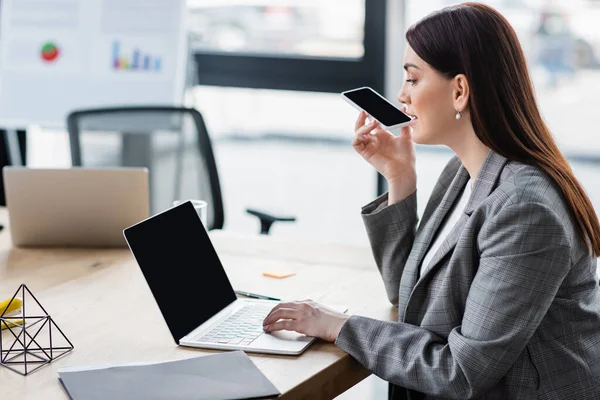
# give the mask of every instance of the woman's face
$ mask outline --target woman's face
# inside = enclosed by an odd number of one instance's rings
[[[417,123],[413,126],[412,137],[414,142],[421,144],[441,144],[450,145],[455,138],[458,124],[455,118],[456,113],[454,109],[452,80],[446,78],[431,67],[416,54],[409,45],[405,53],[404,64],[406,79],[398,96],[398,100],[406,105],[406,113],[417,118]]]

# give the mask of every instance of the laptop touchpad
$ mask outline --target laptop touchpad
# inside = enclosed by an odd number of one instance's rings
[[[270,336],[275,338],[284,340],[289,341],[296,341],[307,342],[311,340],[312,338],[305,335],[294,332],[288,331],[278,331],[263,335],[264,336]]]
[[[278,351],[282,354],[298,354],[306,348],[314,339],[314,338],[299,334],[294,332],[280,331],[274,333],[264,334],[261,335],[247,347],[250,349],[261,349]]]

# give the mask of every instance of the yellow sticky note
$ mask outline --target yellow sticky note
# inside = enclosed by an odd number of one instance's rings
[[[280,279],[292,276],[297,274],[294,272],[289,272],[271,271],[264,271],[262,272],[263,276],[275,278]]]

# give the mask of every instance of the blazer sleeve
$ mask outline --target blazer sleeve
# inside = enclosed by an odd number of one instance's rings
[[[407,259],[412,247],[417,223],[417,196],[415,192],[405,199],[392,205],[388,206],[388,194],[386,193],[362,208],[362,216],[375,260],[384,282],[388,298],[392,304],[397,306],[400,281],[404,268]]]
[[[451,331],[447,340],[423,328],[400,322],[385,322],[353,315],[346,321],[336,341],[337,345],[356,359],[368,369],[385,380],[404,387],[432,395],[458,399],[478,397],[495,384],[507,373],[542,321],[571,265],[570,252],[571,243],[566,230],[556,213],[547,206],[538,203],[510,204],[485,223],[479,233],[478,242],[481,251],[478,270],[469,291],[461,325]]]

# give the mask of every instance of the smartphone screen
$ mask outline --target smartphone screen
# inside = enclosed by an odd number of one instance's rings
[[[344,93],[345,97],[346,96],[364,110],[370,115],[384,125],[389,127],[408,122],[412,119],[371,90],[367,88],[362,88]]]

